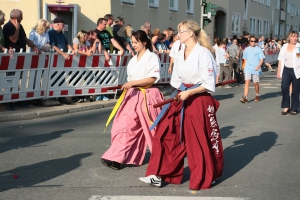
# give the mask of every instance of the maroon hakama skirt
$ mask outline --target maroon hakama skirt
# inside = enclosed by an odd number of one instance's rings
[[[180,184],[183,176],[184,159],[187,154],[188,165],[190,170],[190,183],[189,188],[194,190],[209,189],[211,186],[212,181],[221,176],[223,168],[223,150],[220,132],[216,117],[216,112],[219,106],[219,102],[212,97],[209,93],[201,93],[189,97],[185,102],[185,106],[182,133],[182,139],[180,139],[180,114],[182,106],[182,101],[177,102],[177,101],[172,102],[169,108],[164,115],[157,127],[153,142],[153,148],[146,174],[146,176],[152,175],[156,175],[160,177],[166,182],[174,184]]]

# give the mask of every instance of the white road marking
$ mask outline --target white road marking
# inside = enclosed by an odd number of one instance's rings
[[[272,85],[270,84],[258,84],[261,85]]]
[[[280,87],[264,87],[262,88],[271,89],[278,88]]]
[[[183,200],[181,199],[190,200],[248,200],[251,198],[237,197],[198,197],[174,196],[102,196],[94,195],[90,197],[89,200]]]
[[[263,88],[267,89],[271,89],[280,88],[278,87],[264,87]],[[256,88],[254,87],[248,87],[251,88]]]

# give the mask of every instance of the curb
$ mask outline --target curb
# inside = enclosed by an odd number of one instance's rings
[[[2,111],[0,117],[0,122],[18,121],[23,120],[32,120],[36,119],[56,116],[87,111],[112,107],[115,105],[118,99],[111,99],[113,100],[105,101],[99,101],[80,103],[73,105],[65,105],[49,107],[34,106],[32,109],[23,109],[11,111]],[[157,87],[160,89],[164,96],[166,96],[170,95],[170,92],[172,88],[173,87],[169,86],[167,87],[163,87],[165,88]]]
[[[68,114],[99,109],[105,108],[112,107],[114,106],[117,100],[113,99],[108,102],[97,102],[83,103],[72,105],[65,105],[49,107],[38,107],[34,109],[34,107],[32,110],[28,109],[12,111],[7,111],[1,112],[0,121],[1,122],[15,121],[24,120],[30,120],[34,119],[50,117],[60,115]]]

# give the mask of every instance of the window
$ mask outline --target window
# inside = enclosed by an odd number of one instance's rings
[[[187,0],[187,13],[189,14],[193,14],[194,12],[194,0]]]
[[[300,13],[300,8],[298,6],[297,11],[297,15],[299,19]]]
[[[251,1],[257,2],[257,0],[253,0]]]
[[[276,36],[277,35],[278,37],[279,31],[279,23],[276,21],[275,22],[274,32]]]
[[[291,10],[290,8],[291,17],[294,17],[294,4],[291,4]]]
[[[259,3],[264,4],[264,0],[259,0]]]
[[[133,4],[131,5],[135,4],[135,0],[122,0],[122,3],[125,4]]]
[[[232,30],[231,28],[232,33],[239,33],[240,31],[240,14],[238,13],[232,13]]]
[[[291,5],[289,1],[287,4],[287,13],[289,14],[291,9]]]
[[[284,26],[283,25],[285,24],[280,24],[280,36],[283,37]]]
[[[254,17],[250,17],[250,34],[255,34],[255,29],[256,21]]]
[[[265,4],[266,6],[270,6],[270,0],[265,0]]]
[[[298,32],[298,26],[293,26],[293,31],[294,31]]]
[[[148,1],[149,7],[151,7],[158,8],[159,6],[159,0],[150,0]]]
[[[280,0],[276,0],[276,10],[280,10]]]
[[[272,8],[272,14],[271,19],[271,23],[273,26],[274,13],[274,8]]]
[[[261,19],[257,19],[257,32],[258,34],[262,34],[263,32],[263,20]]]
[[[247,20],[248,10],[248,0],[245,0],[244,14],[244,20],[246,21]]]
[[[267,35],[268,35],[269,31],[269,24],[268,20],[265,20],[264,23],[264,34]]]
[[[286,24],[286,31],[285,35],[287,35],[289,33],[290,29],[290,25],[288,24]]]
[[[169,3],[169,10],[176,11],[178,11],[178,0],[170,0]]]

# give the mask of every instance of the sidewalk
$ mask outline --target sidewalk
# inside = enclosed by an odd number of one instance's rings
[[[30,105],[20,106],[16,105],[15,110],[7,110],[7,104],[0,104],[0,122],[27,120],[35,119],[60,115],[73,113],[85,111],[105,108],[109,107],[113,107],[117,101],[117,99],[111,99],[108,101],[95,101],[91,102],[77,103],[73,105],[69,105],[63,104],[59,106],[47,107],[40,106],[34,105]],[[172,89],[172,86],[159,86],[158,88],[160,89],[164,96],[169,96]]]

